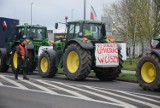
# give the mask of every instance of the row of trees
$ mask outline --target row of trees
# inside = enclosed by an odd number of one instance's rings
[[[129,43],[132,43],[133,48],[132,54],[135,59],[135,47],[136,43],[139,43],[141,45],[142,53],[143,55],[145,43],[147,43],[149,44],[148,40],[149,40],[159,32],[160,28],[159,24],[160,20],[159,15],[159,10],[158,3],[160,2],[154,2],[157,0],[120,0],[117,2],[113,3],[111,7],[109,9],[107,5],[105,6],[104,7],[104,16],[109,17],[110,17],[113,19],[114,23],[113,25],[114,27],[118,33],[123,39]]]

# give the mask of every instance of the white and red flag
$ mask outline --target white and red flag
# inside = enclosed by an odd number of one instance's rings
[[[3,21],[3,30],[7,29],[7,25],[5,21]]]
[[[90,16],[90,20],[96,20],[97,18],[96,12],[95,11],[93,7],[91,5],[91,11]]]

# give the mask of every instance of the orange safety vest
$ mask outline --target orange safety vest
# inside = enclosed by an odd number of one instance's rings
[[[22,56],[27,57],[28,55],[28,53],[27,46],[25,46],[23,47],[20,43],[18,46],[20,50],[20,56],[21,54],[20,58]]]

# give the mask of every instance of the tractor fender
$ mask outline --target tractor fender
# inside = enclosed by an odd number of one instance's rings
[[[151,53],[152,54],[154,54],[159,57],[157,58],[160,58],[160,49],[151,49],[147,50],[144,54]]]
[[[51,49],[53,50],[53,47],[51,46],[40,46],[38,50],[38,59],[40,57],[41,53],[43,53],[45,51],[47,51]],[[46,53],[47,53],[48,52],[46,52]]]
[[[73,39],[69,41],[66,45],[64,49],[65,50],[69,44],[70,45],[72,43],[76,43],[80,45],[83,49],[90,50],[92,50],[94,48],[92,43],[91,42],[87,43],[86,43],[79,39]]]
[[[49,55],[52,60],[56,61],[56,51],[52,49],[46,49],[48,50],[43,50],[42,54],[43,53],[47,53]]]

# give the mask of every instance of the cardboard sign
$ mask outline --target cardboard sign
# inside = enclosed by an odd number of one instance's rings
[[[126,60],[127,59],[126,48],[126,43],[117,43],[121,48],[121,50],[122,60]]]
[[[118,51],[117,44],[113,43],[100,43],[95,45],[96,47],[95,52],[96,62],[96,66],[99,67],[117,67],[119,64]]]

